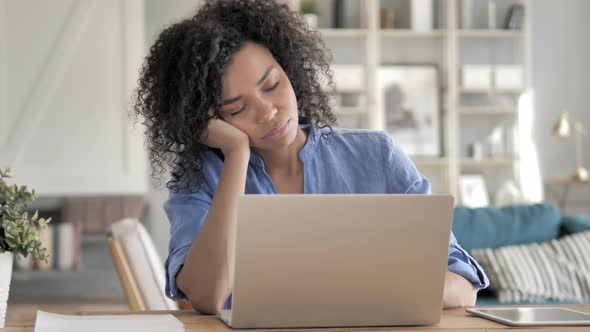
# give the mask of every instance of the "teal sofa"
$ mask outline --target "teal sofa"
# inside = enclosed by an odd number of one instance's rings
[[[590,215],[568,216],[561,216],[559,209],[549,204],[533,204],[529,205],[518,205],[499,208],[493,207],[478,208],[456,207],[454,211],[453,231],[460,244],[468,251],[484,248],[497,248],[505,246],[527,244],[537,242],[542,242],[558,238],[565,235],[590,230]],[[477,305],[496,305],[500,304],[493,291],[493,284],[490,289],[479,291]],[[567,302],[547,301],[542,304],[562,304]],[[530,304],[525,302],[512,304]]]

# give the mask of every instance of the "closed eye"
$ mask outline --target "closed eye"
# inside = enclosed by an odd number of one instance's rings
[[[263,91],[268,92],[269,92],[275,89],[276,89],[276,88],[280,83],[280,81],[277,81],[273,86]]]
[[[235,116],[239,114],[244,111],[244,110],[246,106],[244,105],[242,108],[237,111],[230,113],[231,116]]]

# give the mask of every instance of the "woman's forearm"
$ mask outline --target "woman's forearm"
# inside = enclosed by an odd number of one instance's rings
[[[239,199],[244,193],[247,169],[250,153],[245,149],[226,156],[218,185],[206,219],[201,231],[193,243],[186,257],[184,265],[177,276],[177,282],[180,290],[186,294],[194,308],[202,313],[213,314],[222,306],[232,287],[231,282],[233,274],[233,268],[237,207]]]
[[[476,288],[465,278],[455,273],[446,271],[443,300],[443,308],[447,308],[471,306],[475,305],[477,294]]]

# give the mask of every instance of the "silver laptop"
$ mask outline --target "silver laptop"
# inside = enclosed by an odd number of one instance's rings
[[[236,328],[330,327],[369,326],[425,325],[437,324],[440,320],[453,209],[453,196],[445,195],[246,195],[239,201],[233,290],[231,309],[219,311],[219,316],[227,325]]]

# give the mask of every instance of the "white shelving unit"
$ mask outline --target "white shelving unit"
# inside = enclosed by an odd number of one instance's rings
[[[362,107],[351,105],[336,110],[340,122],[352,127],[362,127],[377,130],[386,130],[385,113],[380,103],[377,74],[380,64],[391,63],[404,65],[433,64],[437,65],[440,84],[441,155],[437,157],[412,156],[416,165],[433,183],[433,193],[452,193],[460,204],[459,181],[461,174],[481,173],[492,182],[510,178],[519,183],[520,164],[518,155],[487,156],[479,160],[466,158],[466,144],[471,140],[469,131],[486,131],[491,123],[508,124],[518,130],[518,97],[529,87],[530,69],[530,22],[531,0],[497,0],[500,15],[505,16],[507,7],[512,4],[522,4],[525,9],[523,28],[519,30],[487,29],[479,28],[462,29],[460,21],[462,0],[434,0],[433,29],[429,31],[415,31],[408,26],[392,29],[380,29],[380,8],[394,6],[411,7],[411,0],[361,0],[356,4],[360,25],[341,29],[319,27],[322,37],[334,56],[334,64],[351,64],[346,61],[344,55],[357,60],[353,63],[363,65],[366,85],[363,91],[342,91],[337,88],[336,93],[363,95],[366,101]],[[461,86],[459,78],[460,69],[463,64],[521,64],[525,75],[523,89],[469,89]],[[476,51],[487,50],[488,62],[478,63],[463,54],[469,51],[469,47]],[[492,184],[488,187],[491,197],[498,184]],[[465,100],[476,99],[486,101],[482,103],[466,103]],[[511,100],[512,104],[496,103],[498,99]],[[396,13],[396,20],[401,16],[409,13]]]

